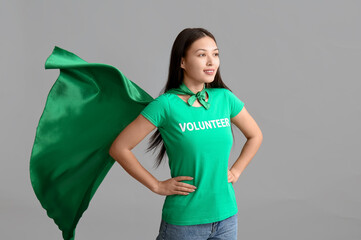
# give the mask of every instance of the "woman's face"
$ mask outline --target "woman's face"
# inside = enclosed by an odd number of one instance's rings
[[[193,42],[189,49],[187,51],[185,57],[181,59],[181,67],[184,71],[184,78],[193,81],[204,83],[209,83],[213,81],[216,73],[218,69],[220,62],[218,50],[217,46],[215,42],[211,37],[205,36]]]

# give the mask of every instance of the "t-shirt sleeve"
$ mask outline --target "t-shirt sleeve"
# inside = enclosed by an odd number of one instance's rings
[[[230,112],[230,118],[232,118],[236,116],[242,110],[244,106],[244,102],[239,99],[234,93],[227,89],[226,89],[228,97]]]
[[[157,127],[161,127],[165,125],[166,123],[169,106],[168,100],[165,95],[160,95],[160,96],[156,98],[151,102],[142,110],[140,114],[141,114]]]

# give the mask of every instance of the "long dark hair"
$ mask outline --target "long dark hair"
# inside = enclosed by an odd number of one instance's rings
[[[161,95],[167,91],[172,88],[178,88],[181,84],[183,80],[184,75],[183,70],[180,65],[181,65],[181,58],[185,57],[187,50],[191,47],[192,43],[201,38],[207,36],[212,38],[216,42],[215,38],[210,32],[203,28],[186,28],[179,33],[174,42],[171,52],[169,68],[167,83],[163,89],[160,94]],[[148,152],[153,149],[156,149],[161,143],[161,149],[157,155],[156,168],[160,165],[164,157],[166,150],[163,140],[160,133],[158,128],[155,133],[150,137],[149,142],[149,146],[146,151]],[[230,90],[223,82],[221,76],[219,67],[214,79],[211,83],[206,83],[206,88],[225,88]],[[233,130],[231,125],[232,136],[233,134]]]

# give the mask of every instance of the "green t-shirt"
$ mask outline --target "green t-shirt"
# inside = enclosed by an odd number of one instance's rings
[[[226,88],[206,88],[209,98],[210,107],[207,111],[203,106],[197,107],[190,106],[175,94],[166,92],[156,98],[143,109],[141,114],[158,128],[163,139],[168,157],[171,177],[184,176],[190,176],[194,179],[181,181],[198,187],[195,191],[185,195],[175,194],[166,196],[162,211],[162,219],[170,224],[181,225],[190,225],[210,223],[223,220],[237,213],[238,209],[232,182],[228,182],[228,163],[233,140],[230,119],[237,115],[243,108],[244,104],[238,97]]]

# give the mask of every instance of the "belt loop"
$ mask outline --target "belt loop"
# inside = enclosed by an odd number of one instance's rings
[[[215,232],[216,230],[217,222],[213,222],[212,224],[212,228],[211,233]]]

